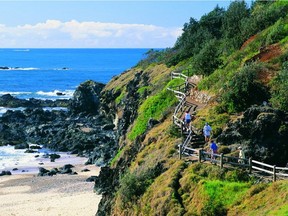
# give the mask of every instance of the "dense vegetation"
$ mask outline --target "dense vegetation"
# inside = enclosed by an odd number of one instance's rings
[[[147,54],[147,58],[138,63],[136,67],[116,78],[105,87],[107,91],[112,89],[117,96],[116,103],[116,109],[120,116],[129,104],[131,91],[139,104],[136,115],[129,113],[129,125],[119,138],[119,151],[110,166],[117,174],[114,191],[110,192],[112,201],[110,213],[114,215],[245,215],[288,215],[288,189],[287,181],[279,182],[273,184],[267,183],[256,184],[258,180],[250,176],[243,170],[220,169],[219,167],[196,163],[187,163],[177,157],[177,145],[182,142],[181,136],[172,124],[171,119],[176,100],[172,93],[167,91],[167,87],[180,85],[184,82],[180,80],[170,81],[170,71],[177,70],[204,76],[197,89],[213,96],[213,103],[197,112],[197,117],[193,124],[200,129],[206,120],[213,124],[214,136],[219,135],[228,122],[254,104],[261,104],[265,101],[284,112],[288,112],[288,63],[288,2],[282,1],[260,1],[256,0],[249,9],[245,1],[233,1],[227,9],[216,6],[214,10],[204,16],[198,21],[192,18],[183,26],[183,33],[176,42],[174,47],[163,50],[150,50]],[[148,123],[151,118],[159,121],[152,127],[148,127]],[[146,79],[141,81],[135,81],[139,74]],[[273,190],[277,190],[278,196],[274,196]],[[270,205],[264,205],[268,198]],[[129,90],[131,83],[135,85]],[[220,150],[226,152],[227,148]]]
[[[224,83],[226,87],[225,91],[230,90],[229,86],[236,84],[238,78],[242,79],[239,83],[246,77],[245,86],[239,86],[240,89],[232,90],[223,96],[224,103],[226,104],[223,111],[235,112],[242,111],[252,104],[257,103],[261,101],[270,99],[270,96],[266,89],[256,79],[257,71],[269,70],[282,64],[287,57],[287,51],[285,50],[271,63],[264,65],[257,62],[249,68],[249,64],[252,64],[256,58],[252,58],[260,53],[262,48],[275,44],[281,47],[287,42],[288,28],[287,19],[288,4],[283,1],[255,1],[249,9],[244,1],[233,1],[226,11],[222,8],[216,6],[214,10],[204,16],[198,21],[193,18],[190,19],[189,23],[185,23],[183,29],[183,33],[176,42],[174,47],[161,51],[156,51],[150,50],[147,54],[147,58],[139,63],[140,67],[153,63],[164,63],[169,67],[174,66],[184,68],[190,68],[193,73],[199,75],[203,75],[207,78],[198,86],[202,89],[217,91],[222,88]],[[240,101],[232,96],[237,94],[238,98],[245,98],[254,86],[258,89],[256,95],[260,97],[248,98],[244,101]],[[245,44],[243,43],[253,37],[253,43]],[[271,103],[277,95],[272,94]],[[247,69],[242,69],[243,65],[247,65]],[[274,84],[279,80],[275,79]],[[235,73],[239,71],[240,75]]]

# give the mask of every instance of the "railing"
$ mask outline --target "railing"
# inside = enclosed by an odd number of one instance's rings
[[[227,156],[222,153],[220,154],[213,154],[213,156],[211,152],[206,152],[201,149],[199,150],[187,147],[183,145],[179,147],[179,151],[181,150],[183,155],[184,154],[188,156],[192,156],[197,157],[199,162],[204,161],[210,161],[218,165],[222,168],[223,168],[224,164],[228,164],[234,166],[243,168],[247,168],[249,169],[249,173],[255,172],[259,172],[260,171],[270,175],[272,175],[272,181],[276,181],[278,176],[278,178],[287,178],[288,176],[288,167],[278,167],[274,165],[265,164],[265,163],[254,160],[251,159],[253,158],[245,159],[239,158],[237,157]]]
[[[176,125],[181,128],[183,127],[183,123],[184,123],[182,119],[178,118],[177,114],[179,111],[183,111],[183,107],[184,107],[186,101],[186,97],[185,93],[169,88],[167,88],[168,90],[173,91],[175,95],[180,101],[178,105],[177,105],[173,114],[173,123]]]
[[[203,151],[202,149],[198,150],[198,149],[189,148],[188,145],[191,141],[193,135],[196,130],[195,128],[191,127],[187,136],[183,144],[178,145],[179,147],[179,156],[181,160],[182,154],[189,156],[197,157],[199,162],[203,161],[210,161],[218,165],[223,168],[224,164],[228,164],[234,166],[244,168],[249,168],[249,173],[256,172],[260,171],[269,174],[273,176],[273,181],[276,181],[277,177],[280,178],[282,177],[287,179],[288,175],[288,167],[279,167],[272,165],[267,164],[251,159],[253,158],[245,159],[239,158],[237,157],[227,156],[222,153],[220,154],[212,154],[208,152]],[[182,93],[187,91],[188,82],[189,70],[188,68],[188,77],[182,73],[175,72],[171,72],[171,77],[172,79],[176,78],[180,78],[185,80],[184,89],[182,86],[174,87],[179,89],[177,90],[170,88],[167,89],[174,92],[176,96],[180,101],[176,107],[173,116],[173,123],[179,127],[180,127],[183,132],[184,121],[176,116],[180,110],[183,111],[183,107],[186,101],[186,93]]]
[[[280,177],[288,177],[288,169],[287,167],[278,167],[275,165],[271,165],[263,163],[258,161],[252,160],[252,165],[251,165],[253,170],[254,169],[258,171],[261,171],[265,173],[271,174],[273,177],[273,181],[276,181],[277,176]],[[256,164],[261,166],[261,167],[254,165],[253,164]],[[281,172],[277,172],[278,169]],[[285,174],[286,173],[282,173],[286,171],[287,173]]]
[[[185,150],[189,148],[187,147],[190,142],[192,138],[193,133],[192,130],[189,130],[188,136],[186,138],[182,145],[179,145],[179,156],[180,160],[184,151]]]
[[[178,78],[184,79],[185,81],[188,80],[188,76],[185,75],[181,73],[175,72],[171,72],[171,79]]]

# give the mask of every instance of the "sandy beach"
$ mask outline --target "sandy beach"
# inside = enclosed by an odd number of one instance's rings
[[[76,162],[79,164],[72,164],[75,166],[72,171],[76,171],[79,175],[58,174],[54,176],[38,176],[29,167],[29,171],[22,173],[15,173],[10,176],[0,176],[0,216],[49,216],[93,216],[97,211],[97,207],[100,201],[101,197],[93,192],[94,182],[87,182],[85,181],[88,177],[98,175],[100,171],[100,168],[93,165],[83,165],[84,160],[83,158]],[[64,161],[61,161],[61,164],[54,163],[52,167],[60,167]],[[85,168],[91,170],[87,172],[80,172]],[[50,168],[47,166],[43,166],[41,167]]]

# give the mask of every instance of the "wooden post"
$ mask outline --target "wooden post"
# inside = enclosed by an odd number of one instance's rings
[[[252,172],[252,158],[250,157],[248,162],[249,164],[249,174],[253,173]]]
[[[202,149],[199,150],[198,160],[199,164],[201,161]]]
[[[273,182],[277,181],[276,180],[276,165],[274,165],[273,168]]]
[[[220,156],[220,167],[222,170],[223,166],[223,153],[221,153]]]
[[[181,153],[182,149],[181,147],[182,145],[183,144],[179,145],[179,157],[180,161],[182,158],[182,151]]]

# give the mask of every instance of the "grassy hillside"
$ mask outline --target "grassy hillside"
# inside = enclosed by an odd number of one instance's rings
[[[178,100],[166,87],[179,84],[180,80],[170,80],[170,71],[190,68],[193,74],[205,76],[198,86],[198,89],[214,96],[204,109],[198,111],[193,125],[201,129],[205,121],[212,123],[215,137],[226,127],[228,122],[234,120],[244,111],[252,105],[268,101],[272,107],[287,111],[288,103],[287,97],[288,47],[288,2],[280,1],[256,1],[250,9],[244,2],[232,2],[227,11],[217,7],[210,13],[204,16],[198,21],[191,18],[190,22],[184,25],[183,34],[178,40],[173,48],[162,51],[150,51],[145,59],[132,69],[114,78],[105,88],[103,92],[113,98],[107,104],[117,115],[117,121],[119,141],[119,150],[109,165],[115,176],[108,180],[113,182],[113,189],[109,193],[110,205],[105,199],[106,213],[113,215],[236,215],[288,215],[288,181],[258,184],[258,180],[249,175],[245,170],[224,169],[208,164],[202,164],[178,159],[177,145],[183,142],[180,132],[172,123],[172,115]],[[106,215],[102,212],[97,215]],[[196,40],[197,44],[190,42]],[[237,17],[237,23],[233,22]]]

